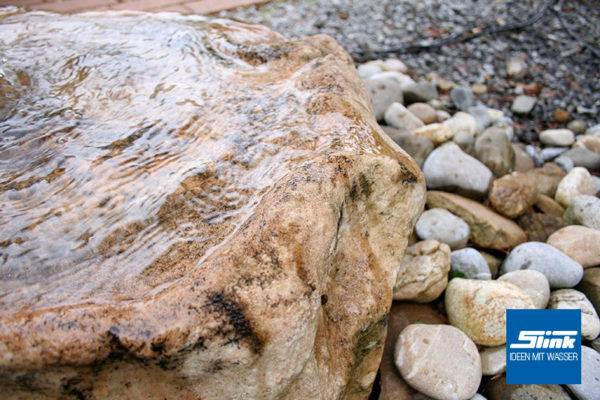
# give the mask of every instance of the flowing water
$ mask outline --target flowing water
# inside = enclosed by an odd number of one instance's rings
[[[294,69],[274,68],[261,59],[262,43],[282,41],[282,37],[263,28],[193,16],[130,14],[92,14],[61,16],[39,12],[27,14],[8,7],[0,10],[0,309],[6,312],[84,303],[104,303],[133,300],[153,294],[199,265],[206,255],[240,226],[275,182],[311,152],[338,146],[347,150],[373,147],[350,133],[362,123],[340,114],[326,117],[307,113],[304,106],[311,101],[309,90],[292,86],[288,78],[301,75],[312,67],[310,60]],[[349,132],[344,140],[339,129]]]

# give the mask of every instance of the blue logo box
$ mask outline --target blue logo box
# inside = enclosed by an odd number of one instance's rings
[[[506,376],[508,384],[581,384],[581,310],[526,310],[508,309],[507,314],[507,338],[506,355],[507,363]]]

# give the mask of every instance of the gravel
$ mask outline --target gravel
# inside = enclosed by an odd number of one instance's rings
[[[540,20],[520,30],[479,36],[471,40],[415,53],[397,55],[409,68],[409,73],[414,79],[423,78],[430,72],[463,87],[478,83],[487,84],[488,92],[477,97],[487,106],[501,109],[511,116],[510,107],[513,99],[520,94],[534,95],[539,101],[530,116],[513,116],[518,137],[528,142],[538,141],[537,133],[543,129],[563,127],[554,121],[553,112],[558,108],[568,111],[571,119],[579,118],[585,120],[589,126],[599,123],[600,100],[600,4],[595,0],[550,1],[550,6]],[[544,0],[503,1],[499,0],[464,1],[460,0],[379,0],[363,1],[341,0],[280,1],[223,12],[222,15],[269,26],[291,38],[296,39],[320,33],[332,36],[358,60],[363,61],[369,58],[387,58],[388,54],[358,54],[357,51],[370,51],[417,44],[432,44],[461,33],[475,33],[489,26],[507,26],[525,21],[540,11],[548,1]],[[512,57],[524,60],[525,70],[523,77],[509,78],[506,71],[507,63]]]

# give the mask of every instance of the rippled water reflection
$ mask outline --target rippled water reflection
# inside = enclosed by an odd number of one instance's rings
[[[281,40],[280,36],[258,27],[241,32],[237,23],[171,15],[84,15],[69,17],[36,12],[27,14],[4,8],[0,17],[0,308],[16,310],[33,302],[33,308],[88,302],[122,301],[149,295],[194,268],[207,253],[236,229],[261,199],[264,193],[307,153],[335,147],[340,128],[348,131],[347,140],[338,144],[345,149],[371,147],[350,134],[361,122],[340,114],[323,116],[304,111],[313,99],[302,87],[290,87],[289,76],[300,76],[315,66],[310,63],[290,70],[286,64],[261,63],[261,42]]]

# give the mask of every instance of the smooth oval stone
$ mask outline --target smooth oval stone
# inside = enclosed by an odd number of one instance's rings
[[[395,359],[396,365],[402,376],[412,387],[427,395],[440,399],[468,399],[476,393],[482,377],[481,360],[475,345],[464,333],[452,326],[442,325],[413,324],[404,329],[399,336],[395,349]]]
[[[550,146],[570,146],[575,140],[575,135],[571,130],[567,129],[550,129],[542,131],[539,135],[539,140],[544,144]]]
[[[481,162],[462,151],[456,144],[451,142],[435,149],[428,157],[423,166],[423,172],[425,176],[428,189],[450,189],[471,197],[480,197],[485,196],[492,180],[493,176],[492,172]]]
[[[572,148],[561,155],[561,156],[571,159],[574,165],[578,167],[582,167],[588,169],[589,171],[593,171],[597,172],[600,171],[600,154],[585,148]]]
[[[531,96],[523,95],[519,95],[514,99],[511,107],[511,111],[516,114],[521,114],[523,115],[528,114],[532,111],[534,107],[537,102],[537,98]]]
[[[573,287],[578,284],[583,275],[583,266],[557,249],[545,243],[537,242],[526,242],[514,248],[506,258],[501,267],[501,275],[513,271],[527,269],[537,270],[545,275],[552,288],[568,288]]]
[[[362,79],[367,79],[372,76],[376,74],[381,73],[382,71],[381,67],[372,63],[366,63],[358,66],[357,70],[359,75]]]
[[[573,225],[562,228],[555,232],[547,239],[547,243],[553,246],[581,264],[585,268],[600,265],[600,231],[583,226]]]
[[[490,376],[496,375],[505,372],[506,368],[506,345],[500,345],[502,346],[487,347],[480,351],[480,354],[482,366],[482,371],[483,375]]]
[[[550,296],[550,285],[545,275],[538,271],[531,269],[525,269],[508,272],[497,279],[500,281],[505,281],[511,283],[525,291],[531,298],[536,308],[543,309],[547,306]]]
[[[450,323],[461,330],[477,344],[492,346],[503,345],[506,341],[506,309],[531,309],[535,307],[529,295],[518,287],[508,282],[488,280],[475,280],[455,278],[448,283],[445,294],[445,306]]]
[[[413,157],[419,166],[423,164],[428,155],[433,151],[434,147],[431,141],[423,137],[413,135],[406,130],[388,126],[382,126],[382,128],[389,137],[412,157]]]
[[[567,222],[573,224],[580,224],[593,229],[600,230],[600,199],[595,196],[587,195],[580,195],[573,199],[565,212],[564,218]]]
[[[596,400],[600,399],[600,353],[589,347],[585,346],[581,346],[581,384],[568,384],[567,386],[579,400]]]
[[[573,148],[586,148],[586,149],[596,153],[600,153],[600,136],[585,135],[578,137],[577,141],[573,144]]]
[[[489,126],[491,122],[491,117],[487,107],[481,104],[470,107],[467,111],[475,118],[478,132],[483,132],[485,128]]]
[[[570,309],[581,310],[581,333],[582,337],[588,340],[594,340],[600,333],[600,320],[594,307],[585,295],[577,290],[573,289],[561,289],[552,292],[550,298],[548,306],[549,309]]]
[[[561,217],[564,215],[565,209],[553,199],[543,194],[538,194],[536,202],[535,207],[544,213],[550,215]]]
[[[558,203],[564,207],[568,207],[572,200],[579,195],[594,195],[596,192],[596,186],[587,169],[580,167],[576,167],[571,170],[560,182],[556,190],[555,199]]]
[[[441,208],[435,208],[424,211],[418,220],[415,226],[415,230],[418,237],[424,240],[436,240],[448,244],[452,250],[460,249],[465,246],[468,240],[470,233],[469,225],[464,221],[450,212]]]
[[[386,124],[390,126],[408,131],[409,133],[418,128],[424,126],[424,123],[416,116],[400,103],[394,102],[389,106],[385,112],[384,117]]]
[[[436,122],[437,120],[436,110],[433,107],[426,103],[413,103],[406,108],[411,112],[417,117],[425,124],[430,124]]]
[[[443,291],[446,287],[448,279],[448,273],[450,269],[450,249],[448,245],[435,240],[425,240],[408,247],[398,270],[398,275],[393,291],[393,296],[394,300],[408,300],[426,303],[435,300]]]
[[[451,253],[451,275],[458,273],[462,274],[464,278],[471,279],[475,279],[488,280],[492,278],[490,270],[484,257],[476,249],[470,248],[463,248],[465,249],[456,250]]]

